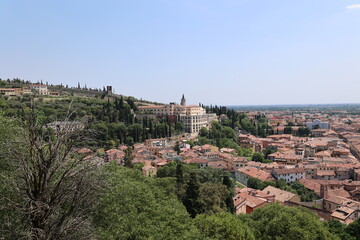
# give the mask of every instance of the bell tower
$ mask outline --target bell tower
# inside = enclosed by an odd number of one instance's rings
[[[185,106],[186,104],[186,100],[184,96],[184,95],[183,93],[180,105]]]

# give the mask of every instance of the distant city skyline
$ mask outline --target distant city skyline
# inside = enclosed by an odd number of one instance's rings
[[[320,104],[360,103],[360,0],[300,0],[290,1],[230,0],[218,1],[212,0],[94,1],[48,1],[40,0],[36,1],[2,0],[0,11],[0,27],[1,31],[0,46],[0,78],[16,78],[75,86],[79,83],[83,86],[101,88],[107,85],[113,86],[116,93],[163,103],[179,102],[183,93],[188,104],[247,105]]]

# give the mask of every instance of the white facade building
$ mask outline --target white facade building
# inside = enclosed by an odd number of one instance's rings
[[[31,90],[36,93],[40,95],[48,95],[49,93],[48,89],[46,85],[36,84],[32,85],[31,86]]]
[[[280,179],[284,179],[287,183],[292,183],[300,179],[306,178],[305,177],[305,170],[302,168],[292,168],[288,169],[275,169],[272,171],[272,175],[278,180]]]
[[[143,106],[139,106],[138,108],[143,114],[162,115],[175,115],[178,117],[178,121],[182,122],[184,124],[185,132],[192,133],[199,132],[202,127],[209,127],[210,123],[217,120],[216,114],[214,113],[207,114],[205,109],[200,106],[192,105],[179,105],[172,103],[171,104],[165,105]],[[181,101],[184,104],[186,101],[184,96]]]
[[[310,129],[310,130],[313,129],[329,129],[329,123],[327,122],[322,122],[319,120],[315,120],[312,122],[308,122],[306,123],[306,127]]]

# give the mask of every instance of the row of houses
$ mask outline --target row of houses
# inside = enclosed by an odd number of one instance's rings
[[[33,84],[28,86],[16,88],[0,88],[0,95],[9,96],[16,96],[27,95],[36,94],[41,95],[56,96],[60,96],[60,93],[56,91],[50,91],[46,85],[37,84]]]

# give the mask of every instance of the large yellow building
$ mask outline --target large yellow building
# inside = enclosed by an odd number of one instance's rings
[[[139,105],[138,109],[142,114],[159,115],[176,115],[180,121],[184,124],[185,132],[194,133],[199,132],[202,127],[208,127],[212,121],[218,120],[215,113],[207,114],[205,109],[200,106],[192,105],[185,105],[186,101],[184,97],[181,100],[182,105],[178,105],[174,103],[171,103],[167,105],[140,106]]]

